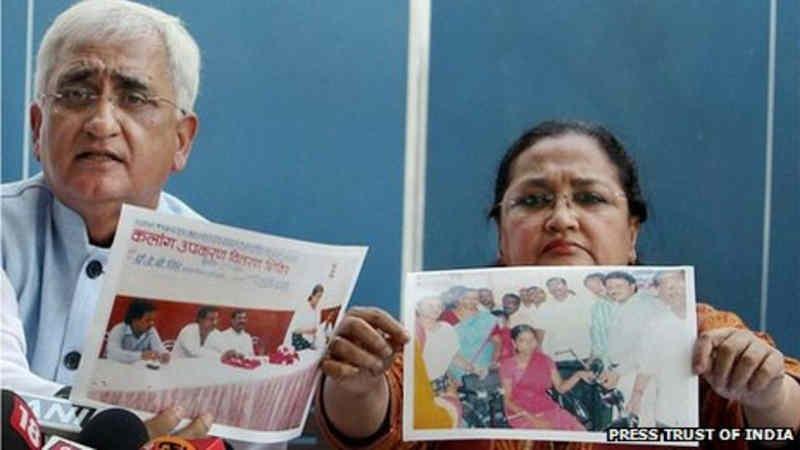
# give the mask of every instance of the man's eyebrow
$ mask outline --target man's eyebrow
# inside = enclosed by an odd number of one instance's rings
[[[138,77],[130,75],[117,72],[112,76],[117,82],[121,88],[140,91],[148,91],[149,87],[146,81]]]
[[[58,80],[57,85],[61,86],[62,85],[76,83],[84,81],[97,73],[97,69],[95,68],[83,66],[79,66],[69,70],[61,75]]]

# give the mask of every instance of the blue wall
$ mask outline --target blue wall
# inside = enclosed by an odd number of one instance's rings
[[[699,297],[740,314],[753,327],[758,327],[762,253],[769,3],[749,0],[627,0],[536,2],[525,1],[433,0],[424,268],[475,267],[491,262],[496,252],[494,227],[483,218],[490,201],[494,171],[503,150],[523,129],[547,117],[572,117],[602,122],[617,132],[637,159],[653,214],[643,230],[641,253],[652,264],[695,264]],[[408,3],[404,1],[238,1],[222,3],[159,0],[151,3],[183,18],[203,49],[202,87],[197,107],[202,126],[187,171],[176,176],[167,187],[212,220],[276,234],[333,243],[367,244],[371,247],[353,302],[379,305],[396,314],[399,310],[399,288]],[[800,213],[800,1],[779,1],[777,50],[773,197],[771,223],[768,329],[785,352],[800,356],[800,238],[797,231]],[[2,181],[16,180],[21,174],[25,0],[2,1],[3,102]],[[71,1],[36,1],[34,48],[46,27]]]
[[[355,303],[382,305],[394,313],[399,311],[400,261],[405,114],[405,86],[408,6],[403,2],[348,1],[346,9],[336,1],[283,1],[206,3],[182,1],[155,1],[150,3],[182,18],[200,45],[203,58],[200,93],[196,110],[202,122],[187,170],[173,177],[167,188],[211,220],[288,237],[340,244],[370,245],[370,249],[353,298]],[[21,120],[24,53],[25,4],[22,0],[3,1],[3,182],[20,177]],[[36,1],[34,49],[52,20],[72,1]]]
[[[434,1],[432,14],[426,220],[425,269],[486,265],[496,257],[496,233],[484,216],[491,203],[495,170],[506,147],[530,125],[547,118],[576,118],[604,123],[625,142],[639,165],[643,186],[653,212],[641,235],[640,253],[648,264],[694,264],[698,296],[721,308],[737,311],[754,329],[759,323],[764,189],[769,2],[735,1],[632,1],[628,0],[535,2],[521,0],[496,3],[473,0],[456,2]],[[797,227],[800,189],[798,130],[800,52],[798,48],[798,2],[779,2],[780,7],[775,124],[775,163],[768,327],[786,353],[800,354],[800,271]]]

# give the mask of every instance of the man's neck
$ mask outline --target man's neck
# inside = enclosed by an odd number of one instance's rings
[[[114,201],[97,202],[87,206],[73,207],[65,202],[68,206],[76,211],[82,218],[86,226],[88,239],[91,244],[100,247],[110,247],[113,241],[121,214],[123,201],[119,200],[112,200]],[[125,202],[152,209],[158,208],[158,195],[149,202],[139,202],[131,200]]]

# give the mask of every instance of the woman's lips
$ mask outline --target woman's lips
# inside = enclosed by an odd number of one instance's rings
[[[583,249],[579,245],[571,241],[563,240],[555,240],[551,241],[544,246],[542,253],[547,253],[559,255],[569,255],[573,254],[577,251]]]

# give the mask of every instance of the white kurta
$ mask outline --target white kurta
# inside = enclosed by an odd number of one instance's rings
[[[566,299],[561,301],[550,298],[538,307],[536,328],[544,329],[545,333],[542,346],[545,353],[555,360],[571,359],[572,355],[568,353],[558,353],[571,350],[580,358],[585,358],[589,356],[591,349],[590,329],[591,325],[591,311],[594,300],[571,295]]]

